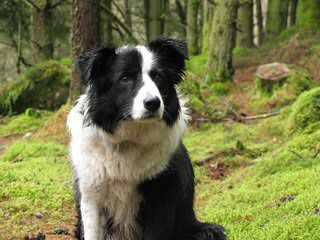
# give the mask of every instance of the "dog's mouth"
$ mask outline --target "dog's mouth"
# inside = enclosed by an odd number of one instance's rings
[[[142,117],[138,118],[133,118],[132,115],[128,115],[127,117],[123,119],[124,121],[141,122],[154,122],[162,120],[162,118],[158,115],[160,114],[149,113],[145,113]]]

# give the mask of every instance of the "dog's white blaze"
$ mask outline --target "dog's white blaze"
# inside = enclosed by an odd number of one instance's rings
[[[135,119],[141,119],[143,116],[148,110],[146,110],[143,103],[145,99],[154,97],[158,97],[160,100],[160,105],[159,109],[157,113],[159,118],[162,118],[164,111],[164,104],[159,90],[155,83],[152,80],[149,75],[149,73],[155,60],[151,51],[149,51],[146,47],[142,46],[137,46],[137,48],[140,53],[142,57],[142,78],[143,84],[139,90],[135,98],[134,98],[132,110],[132,118]]]

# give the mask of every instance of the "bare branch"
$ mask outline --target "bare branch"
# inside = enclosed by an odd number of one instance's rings
[[[65,0],[61,0],[59,1],[58,1],[54,4],[51,5],[50,8],[53,9],[61,5],[66,2],[69,3],[71,2]]]
[[[129,27],[118,18],[110,9],[103,5],[101,5],[101,8],[109,14],[112,18],[126,33],[133,41],[138,42],[138,40],[133,36],[132,32]]]
[[[112,3],[114,5],[121,15],[123,19],[127,18],[124,16],[126,16],[124,11],[123,10],[117,3],[118,2],[113,0]]]
[[[240,122],[244,123],[249,121],[261,119],[267,118],[275,116],[280,115],[280,112],[270,112],[272,113],[268,113],[254,116],[242,117],[237,117],[219,118],[199,118],[195,120],[195,121],[199,123],[204,122],[212,123],[229,122]]]
[[[31,0],[24,0],[25,2],[35,8],[39,11],[41,10],[40,7],[39,7]]]

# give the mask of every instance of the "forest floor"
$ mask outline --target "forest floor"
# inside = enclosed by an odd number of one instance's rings
[[[320,128],[308,132],[294,133],[289,131],[292,99],[284,104],[273,103],[278,98],[270,98],[262,102],[253,100],[254,73],[259,64],[275,61],[296,62],[295,67],[301,67],[301,61],[296,61],[297,53],[278,61],[279,55],[275,55],[273,59],[262,53],[251,52],[252,58],[245,57],[243,52],[235,60],[236,71],[235,76],[235,84],[223,99],[227,98],[229,103],[236,105],[235,110],[246,117],[266,112],[279,111],[279,115],[272,117],[248,122],[194,123],[190,126],[184,138],[184,142],[190,153],[196,174],[196,198],[195,203],[197,215],[201,220],[219,223],[225,227],[230,240],[290,240],[313,240],[320,239],[320,142]],[[64,107],[53,113],[42,111],[40,116],[29,116],[25,114],[0,119],[0,239],[21,239],[30,240],[51,239],[73,239],[72,235],[76,216],[73,197],[73,182],[68,156],[68,135],[64,125],[69,107]],[[306,64],[305,67],[318,87],[320,73]],[[203,63],[199,63],[199,68],[203,67]]]

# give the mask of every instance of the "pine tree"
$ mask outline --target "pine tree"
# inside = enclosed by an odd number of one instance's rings
[[[268,5],[267,19],[266,26],[266,36],[267,40],[271,40],[273,39],[283,31],[287,28],[288,14],[289,4],[289,0],[269,0]]]
[[[238,4],[238,0],[216,0],[215,5],[214,16],[213,16],[211,33],[208,58],[207,65],[209,72],[209,84],[212,82],[222,82],[232,80],[232,76],[234,72],[232,65],[232,52],[235,46],[236,32],[236,25]]]
[[[72,0],[72,22],[71,37],[72,57],[75,58],[79,56],[82,53],[96,47],[100,44],[100,0],[93,0],[89,1],[85,0]],[[80,77],[77,71],[73,67],[72,72],[72,76],[69,95],[69,101],[74,101],[78,96],[81,92],[81,82]]]
[[[198,53],[199,49],[198,48],[198,15],[199,1],[197,0],[188,0],[187,11],[187,39],[189,51],[190,55],[194,55]]]
[[[202,37],[202,47],[201,51],[202,53],[206,53],[208,51],[209,45],[209,39],[211,30],[211,26],[214,10],[213,6],[213,2],[210,0],[204,0],[203,3],[203,18]]]
[[[238,10],[238,25],[237,40],[237,44],[239,47],[243,47],[250,48],[254,46],[254,37],[253,30],[254,26],[253,19],[253,0],[243,0],[240,2],[240,6]]]
[[[299,2],[298,0],[297,19],[297,25],[301,27],[320,27],[320,0],[300,0]]]

